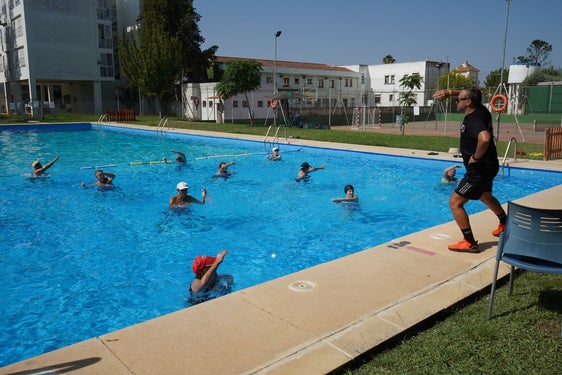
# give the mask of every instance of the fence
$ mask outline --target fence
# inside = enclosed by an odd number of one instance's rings
[[[118,110],[116,111],[107,111],[106,114],[108,116],[108,120],[110,121],[121,122],[131,122],[135,121],[135,111],[133,110]]]
[[[552,127],[545,130],[545,146],[544,158],[545,160],[560,159],[562,158],[562,127]]]

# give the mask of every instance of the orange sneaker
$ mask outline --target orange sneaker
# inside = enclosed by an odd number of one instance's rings
[[[505,224],[499,224],[496,230],[492,231],[492,235],[496,237],[499,237],[502,232],[504,232],[505,228]]]
[[[452,251],[462,252],[479,253],[480,251],[477,242],[474,244],[472,244],[465,239],[464,239],[453,245],[448,245],[448,249]]]

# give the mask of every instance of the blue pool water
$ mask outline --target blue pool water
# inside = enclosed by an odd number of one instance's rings
[[[0,366],[5,365],[190,306],[187,289],[192,279],[191,262],[199,254],[214,255],[222,249],[230,250],[219,271],[233,275],[235,291],[350,254],[419,230],[452,220],[448,207],[448,198],[455,185],[440,184],[442,170],[451,163],[446,162],[289,145],[281,146],[282,162],[268,162],[263,143],[206,137],[166,134],[160,137],[152,132],[105,128],[100,129],[69,131],[0,131],[0,180],[2,188],[0,199],[0,248],[2,255],[0,297]],[[534,170],[512,169],[510,177],[496,179],[495,194],[503,203],[562,183],[562,174]],[[188,182],[191,194],[198,198],[203,187],[208,190],[207,204],[182,211],[170,211],[167,206],[179,180]],[[93,184],[94,166],[115,165],[103,169],[116,174],[115,188],[107,191],[80,188],[80,183]],[[32,160],[38,159],[45,163],[59,153],[61,157],[44,178],[30,179]],[[326,163],[326,169],[311,173],[310,181],[294,182],[300,165],[305,160],[314,166]],[[343,187],[352,183],[359,198],[359,205],[334,204],[331,198],[344,196]],[[169,164],[130,164],[174,158],[171,149],[184,151],[189,161],[185,167]],[[212,178],[220,161],[236,161],[230,169],[235,175],[228,179]],[[473,202],[467,206],[471,214],[486,208],[481,203]]]

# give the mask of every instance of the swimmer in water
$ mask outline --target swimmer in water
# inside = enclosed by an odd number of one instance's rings
[[[187,194],[189,187],[186,182],[181,181],[177,185],[177,190],[178,194],[171,198],[169,202],[169,207],[171,208],[184,207],[189,205],[193,203],[201,204],[205,204],[206,194],[207,192],[205,188],[202,189],[201,196],[201,200],[199,200],[190,195]]]
[[[344,192],[346,196],[343,198],[336,198],[332,199],[332,202],[336,203],[347,202],[358,202],[358,196],[354,195],[354,189],[353,185],[346,185],[344,188]]]
[[[213,177],[227,177],[232,175],[236,172],[230,172],[228,171],[228,167],[235,164],[235,162],[231,162],[227,163],[225,162],[221,162],[216,173]]]
[[[95,172],[95,176],[97,180],[94,184],[93,184],[88,187],[95,187],[93,186],[102,187],[109,187],[113,186],[112,182],[116,176],[112,173],[105,172],[102,170],[96,170]],[[82,187],[86,187],[85,181],[80,184]]]
[[[35,160],[32,164],[33,170],[34,168],[32,175],[33,177],[37,177],[45,173],[45,171],[51,167],[59,158],[59,155],[57,154],[54,159],[49,162],[44,166],[37,160]]]
[[[311,167],[309,163],[305,162],[301,164],[301,167],[296,179],[297,183],[298,182],[309,177],[308,174],[310,173],[318,170],[325,169],[325,165],[324,164],[318,167]]]

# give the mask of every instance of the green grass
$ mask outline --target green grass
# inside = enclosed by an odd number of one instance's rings
[[[458,147],[458,138],[449,136],[404,135],[338,130],[338,127],[332,127],[332,130],[320,129],[287,128],[287,136],[309,140],[388,147],[423,150],[439,152],[446,152],[452,147]],[[201,130],[239,134],[250,134],[264,137],[268,128],[261,122],[253,126],[247,124],[229,123],[219,124],[212,122],[193,122],[182,119],[170,117],[168,123],[169,127],[188,129]],[[13,123],[23,123],[35,120],[45,122],[76,122],[97,121],[99,116],[83,114],[64,113],[56,115],[46,115],[41,119],[33,119],[22,115],[10,116],[6,115],[0,116],[0,124]],[[544,153],[544,144],[524,143],[524,149],[527,155],[521,155],[517,158],[542,160],[542,156],[532,156],[533,153]],[[138,116],[135,123],[157,127],[160,121],[159,116]],[[501,158],[505,153],[507,141],[501,141],[497,144],[498,154]],[[284,138],[285,133],[282,129],[280,133]]]
[[[524,272],[515,279],[514,293],[509,297],[507,284],[497,290],[492,319],[487,321],[486,314],[489,300],[487,291],[480,294],[475,300],[469,301],[425,322],[415,330],[408,332],[382,347],[368,353],[334,373],[348,375],[389,374],[532,374],[550,375],[560,374],[562,369],[562,276]]]
[[[364,355],[344,368],[333,373],[349,375],[384,374],[560,374],[562,366],[561,316],[562,312],[562,276],[524,273],[515,280],[515,295],[507,296],[507,287],[498,288],[493,319],[485,320],[489,294],[484,292],[426,321],[415,329]],[[311,140],[447,152],[449,148],[458,144],[458,139],[442,136],[421,136],[342,131],[335,127],[331,130],[288,128],[288,136]],[[190,122],[170,117],[169,126],[180,128],[264,136],[267,129],[263,125],[253,126],[241,124],[219,124],[208,122]],[[41,121],[56,122],[96,121],[99,116],[87,115],[62,114],[55,116],[47,116]],[[155,116],[141,116],[135,123],[157,126],[160,120]],[[26,122],[30,118],[11,116],[0,117],[0,123]],[[526,153],[545,151],[543,144],[525,144]],[[499,142],[498,147],[500,156],[505,152],[506,142]]]

